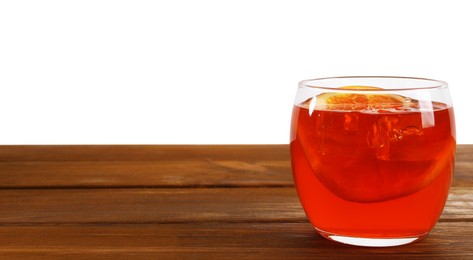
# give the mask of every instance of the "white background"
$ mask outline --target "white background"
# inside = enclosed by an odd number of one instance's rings
[[[309,78],[346,75],[392,75],[425,77],[444,80],[449,83],[456,113],[458,143],[473,143],[472,97],[470,90],[473,85],[473,18],[470,1],[364,1],[293,1],[223,0],[116,1],[85,0],[75,1],[19,1],[0,1],[0,144],[181,144],[288,143],[290,115],[298,81]]]

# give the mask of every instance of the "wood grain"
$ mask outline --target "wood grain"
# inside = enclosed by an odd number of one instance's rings
[[[289,157],[289,145],[279,144],[281,145],[42,145],[0,146],[0,162],[29,161],[118,161],[158,161],[163,160],[168,161],[193,160],[220,159],[241,161],[239,160],[252,160],[257,157],[260,160],[287,160]]]
[[[68,188],[133,187],[213,187],[270,186],[288,187],[293,185],[289,151],[287,145],[217,146],[194,146],[0,146],[0,188],[41,188],[46,187]],[[453,186],[469,187],[473,186],[473,146],[460,145],[457,150],[457,161]]]
[[[176,189],[93,189],[11,190],[0,190],[0,223],[14,224],[27,223],[127,223],[133,222],[140,223],[231,222],[306,222],[306,217],[301,207],[295,189],[291,188],[198,188]],[[473,194],[470,188],[453,188],[448,202],[440,221],[473,221]]]
[[[229,159],[230,160],[217,160],[213,159],[201,160],[159,161],[95,161],[87,162],[83,161],[31,162],[0,162],[0,172],[1,179],[0,188],[30,188],[53,187],[63,188],[74,187],[83,188],[88,187],[92,188],[107,187],[221,187],[256,186],[293,186],[293,182],[289,159],[264,161],[260,160],[254,160],[237,161]]]
[[[198,160],[210,158],[218,159],[225,158],[225,159],[232,158],[236,160],[250,160],[256,158],[263,160],[287,160],[289,157],[289,146],[286,144],[276,144],[272,145],[0,145],[0,162],[11,161],[127,161],[160,160],[171,160],[194,159]],[[473,145],[459,144],[457,148],[456,156],[458,161],[465,162],[471,162],[473,158]]]
[[[39,190],[0,190],[0,223],[97,223],[101,222],[110,223],[144,222],[163,223],[210,222],[271,222],[294,221],[307,221],[299,202],[295,190],[290,188],[191,188],[189,189],[67,189]]]
[[[329,241],[316,234],[309,223],[203,223],[181,224],[86,225],[0,227],[0,258],[33,259],[70,258],[96,259],[189,258],[229,258],[234,259],[258,258],[285,259],[289,258],[346,259],[455,259],[473,258],[473,240],[463,238],[470,237],[473,223],[438,223],[430,235],[423,241],[402,247],[386,248],[366,248],[347,246]]]

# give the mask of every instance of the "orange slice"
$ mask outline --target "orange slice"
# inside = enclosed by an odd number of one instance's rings
[[[350,93],[345,93],[327,92],[321,94],[316,97],[316,108],[323,110],[353,110],[376,109],[385,109],[401,107],[403,106],[405,98],[399,95],[387,94],[372,94]],[[358,90],[380,90],[381,88],[369,86],[344,86],[339,89]]]

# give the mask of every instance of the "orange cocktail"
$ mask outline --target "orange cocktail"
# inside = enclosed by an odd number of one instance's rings
[[[304,94],[299,95],[293,110],[290,147],[295,182],[301,202],[310,221],[319,233],[330,239],[349,244],[372,246],[391,246],[409,243],[425,237],[437,221],[445,205],[452,179],[455,149],[455,135],[453,111],[445,83],[423,79],[401,78],[356,77],[324,79],[302,82],[299,92]],[[409,88],[398,88],[389,84],[383,85],[383,81],[392,79],[404,86],[404,80],[412,83]],[[427,85],[427,87],[415,88],[415,83]],[[432,93],[439,90],[445,94]],[[332,89],[326,84],[335,84]],[[428,100],[435,96],[438,100]]]

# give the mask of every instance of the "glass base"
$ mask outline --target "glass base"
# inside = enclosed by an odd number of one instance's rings
[[[418,236],[407,237],[391,238],[377,238],[355,237],[347,236],[332,234],[322,231],[316,229],[322,236],[330,240],[341,243],[350,245],[366,247],[389,247],[405,245],[419,241],[426,237],[428,233],[425,233]]]

